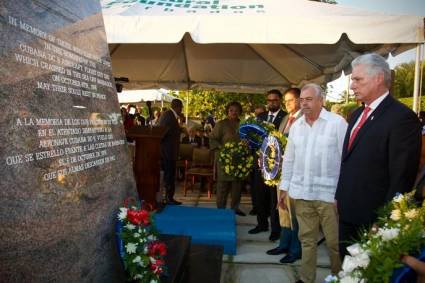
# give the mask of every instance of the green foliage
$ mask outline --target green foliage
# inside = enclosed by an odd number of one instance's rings
[[[398,100],[407,106],[412,109],[413,107],[413,97],[407,97],[405,98],[399,98]],[[420,110],[423,111],[425,110],[425,97],[421,97],[421,99]]]
[[[394,72],[395,70],[395,76],[393,86],[393,96],[397,98],[406,97],[411,97],[413,94],[414,83],[415,63],[416,62],[412,61],[408,63],[403,63],[395,67]],[[422,86],[425,87],[425,75],[422,78]],[[425,73],[425,64],[422,64],[422,72]]]
[[[241,103],[243,110],[241,117],[254,111],[255,106],[260,104],[265,105],[265,95],[263,94],[230,93],[212,90],[191,90],[189,91],[180,91],[176,96],[182,100],[186,107],[186,99],[189,98],[189,116],[201,118],[206,117],[208,113],[212,114],[219,120],[226,117],[225,108],[228,103],[235,101]]]

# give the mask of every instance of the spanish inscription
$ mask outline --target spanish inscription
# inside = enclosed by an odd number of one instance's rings
[[[61,180],[65,176],[115,161],[117,156],[108,153],[108,148],[125,145],[124,139],[115,139],[112,128],[120,124],[117,119],[80,119],[71,117],[67,118],[17,117],[15,127],[29,127],[34,129],[39,140],[38,146],[29,152],[20,152],[7,156],[4,161],[9,166],[18,166],[22,164],[47,159],[55,159],[56,169],[42,174],[42,181],[49,181],[57,179]],[[18,47],[14,53],[15,63],[27,65],[37,69],[49,72],[48,81],[36,80],[34,87],[48,93],[60,95],[73,95],[89,99],[106,100],[107,96],[100,88],[113,88],[110,75],[99,70],[98,66],[110,68],[110,62],[99,58],[57,37],[27,23],[22,19],[9,15],[8,24],[36,37],[40,40],[36,46],[31,46],[24,42],[19,42]],[[77,105],[80,109],[86,107]]]

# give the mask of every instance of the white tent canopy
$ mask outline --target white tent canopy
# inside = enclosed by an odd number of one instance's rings
[[[149,89],[145,90],[125,90],[120,93],[118,93],[118,97],[119,103],[135,103],[143,101],[150,101],[154,102],[155,101],[159,101],[164,102],[162,101],[171,102],[173,98],[176,98],[171,95],[165,90],[161,89],[162,90],[152,89]]]
[[[172,89],[210,88],[228,91],[259,92],[272,88],[283,88],[300,85],[308,81],[322,83],[332,80],[340,76],[342,70],[349,74],[351,60],[364,52],[376,52],[385,56],[390,53],[394,55],[416,46],[417,43],[424,42],[424,25],[422,17],[374,13],[342,6],[302,0],[256,0],[252,1],[230,0],[193,1],[183,0],[142,0],[134,1],[114,0],[102,0],[103,12],[107,37],[111,53],[113,71],[114,75],[128,77],[130,81],[126,88],[157,88],[162,87]]]

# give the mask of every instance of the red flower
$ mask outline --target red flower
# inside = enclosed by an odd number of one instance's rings
[[[165,256],[167,252],[167,249],[165,244],[161,242],[157,241],[158,242],[154,242],[149,245],[149,255],[152,256],[158,255],[161,256]]]
[[[143,223],[144,225],[148,225],[150,223],[149,220],[149,212],[145,210],[128,210],[127,215],[128,220],[133,224],[137,225],[141,225]]]
[[[164,261],[160,259],[156,259],[155,262],[151,263],[150,267],[152,271],[156,274],[159,274],[163,272],[163,268],[162,268],[164,264]]]

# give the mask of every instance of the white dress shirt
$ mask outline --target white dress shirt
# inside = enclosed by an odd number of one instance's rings
[[[368,114],[367,118],[369,118],[375,110],[381,103],[389,94],[388,90],[387,92],[382,95],[376,99],[369,105],[365,105],[365,107],[369,107],[370,109],[368,113],[366,114]],[[358,117],[358,118],[352,129],[350,133],[350,137],[351,136],[354,130],[360,122],[362,114]]]
[[[282,110],[280,109],[275,112],[268,111],[267,120],[265,121],[272,123],[273,123],[273,122],[276,118],[279,112],[280,111]],[[269,122],[270,116],[273,116],[272,120],[270,121]]]
[[[334,202],[334,197],[339,176],[342,151],[344,139],[347,128],[347,122],[340,116],[322,109],[318,118],[311,127],[306,121],[305,116],[301,117],[294,122],[290,128],[288,140],[283,159],[281,180],[279,186],[279,190],[289,191],[289,196],[295,199],[312,200],[318,200],[328,202]]]

